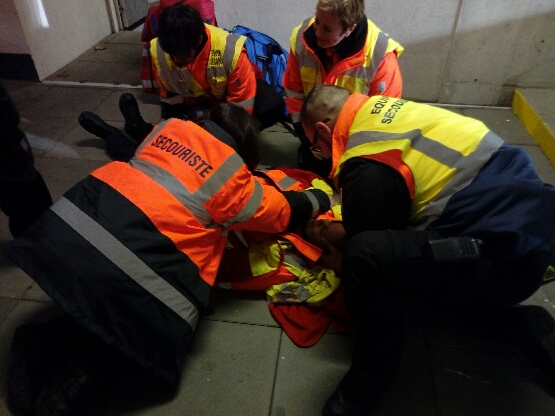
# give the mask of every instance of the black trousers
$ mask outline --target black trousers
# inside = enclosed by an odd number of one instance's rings
[[[262,130],[286,119],[285,112],[285,101],[271,86],[262,79],[258,79],[253,114],[260,123],[260,130]]]
[[[5,214],[9,217],[9,228],[11,233],[14,237],[19,235],[43,213],[52,203],[51,196],[43,179],[39,172],[35,169],[31,167],[32,173],[23,178],[14,177],[10,178],[6,177],[0,177],[0,207]]]
[[[20,234],[46,210],[52,203],[51,196],[41,174],[34,168],[34,158],[25,134],[19,127],[19,113],[7,92],[0,84],[0,208],[9,218],[9,228],[12,235],[16,236]]]
[[[345,289],[347,305],[355,323],[355,343],[351,371],[354,385],[363,385],[367,388],[384,388],[395,378],[399,365],[404,337],[404,322],[403,297],[410,294],[419,293],[432,299],[444,299],[454,310],[478,319],[501,317],[505,307],[518,303],[532,295],[541,285],[545,263],[541,254],[536,258],[517,259],[502,261],[483,259],[461,263],[435,263],[426,253],[425,247],[428,241],[441,238],[438,233],[429,231],[384,230],[362,232],[351,237],[346,243],[343,256],[342,279]]]

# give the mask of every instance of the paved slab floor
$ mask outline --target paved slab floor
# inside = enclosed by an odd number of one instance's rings
[[[324,403],[348,367],[351,337],[328,332],[313,348],[297,348],[285,335],[270,315],[264,295],[257,293],[216,291],[212,300],[213,313],[203,318],[199,324],[192,351],[188,357],[178,393],[173,399],[163,401],[153,388],[131,384],[122,385],[87,404],[82,415],[318,416]],[[545,374],[517,350],[461,324],[420,302],[399,299],[398,306],[406,310],[407,332],[400,377],[377,410],[376,415],[391,416],[543,416],[555,414],[555,399],[544,388],[547,382]],[[120,93],[129,91],[137,96],[144,116],[150,122],[160,121],[157,97],[143,93],[140,89],[121,87],[70,86],[10,81],[4,81],[22,116],[21,128],[27,133],[36,157],[36,165],[44,177],[54,199],[59,198],[67,189],[94,169],[109,161],[103,141],[87,133],[78,125],[77,118],[82,110],[94,111],[118,127],[123,127],[123,119],[117,106]],[[44,321],[59,313],[58,308],[29,277],[0,253],[0,415],[9,415],[5,402],[8,351],[15,328],[24,323]],[[543,180],[555,185],[555,171],[510,109],[466,107],[452,110],[480,119],[509,142],[522,147],[531,155]],[[297,141],[284,128],[276,126],[261,132],[262,165],[283,164],[295,167]],[[553,314],[555,307],[555,285],[542,288],[524,303],[540,305]],[[0,247],[10,239],[6,217],[0,214]]]

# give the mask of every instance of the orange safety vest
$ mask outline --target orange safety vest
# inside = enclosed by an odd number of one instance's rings
[[[322,250],[306,241],[298,234],[288,233],[275,234],[246,232],[238,233],[234,232],[229,234],[228,245],[223,255],[216,283],[217,287],[224,289],[266,291],[272,287],[293,282],[299,278],[292,270],[296,268],[312,268],[321,255]],[[339,333],[353,332],[352,323],[344,302],[344,294],[341,286],[327,297],[324,303],[317,306],[304,302],[294,303],[268,302],[270,312],[285,333],[294,344],[300,347],[309,347],[316,344],[330,325]],[[280,166],[269,170],[257,172],[256,179],[282,190],[304,190],[313,186],[315,180],[322,179],[311,172]],[[333,220],[333,215],[329,212],[323,215]],[[280,245],[275,243],[281,241]]]
[[[77,321],[153,373],[174,384],[180,380],[183,361],[202,310],[207,306],[229,227],[252,230],[262,229],[276,233],[283,232],[290,222],[291,210],[284,196],[273,187],[266,186],[255,180],[238,154],[230,147],[193,122],[171,119],[155,127],[128,163],[112,162],[96,170],[69,190],[40,217],[21,239],[12,241],[7,254],[34,279],[47,294]]]
[[[318,84],[333,84],[347,89],[352,93],[356,92],[368,95],[371,83],[386,53],[395,52],[399,55],[405,50],[401,45],[379,29],[373,22],[367,19],[368,27],[364,46],[356,53],[337,63],[328,74],[324,69],[316,54],[307,43],[304,37],[304,33],[314,23],[314,16],[307,19],[294,29],[290,39],[291,51],[297,63],[303,90],[293,91],[286,81],[286,104],[294,122],[300,121],[300,111],[304,97]],[[291,71],[286,71],[286,77]]]
[[[200,276],[209,286],[213,285],[226,238],[228,228],[239,223],[243,226],[262,210],[266,211],[267,221],[256,220],[261,228],[282,232],[287,226],[289,218],[289,206],[282,194],[269,187],[263,187],[254,180],[240,156],[230,147],[222,143],[193,122],[171,119],[158,125],[144,141],[128,164],[113,163],[97,170],[92,175],[106,182],[131,201],[151,218],[158,231],[170,238],[178,249],[187,255],[198,267]],[[131,179],[138,171],[145,175],[140,187]],[[269,216],[268,211],[275,211]]]
[[[232,102],[251,112],[254,105],[254,98],[256,94],[256,77],[252,66],[246,54],[241,54],[246,40],[244,36],[230,33],[226,30],[205,24],[205,32],[208,37],[207,43],[193,62],[183,68],[178,68],[172,60],[170,55],[164,52],[160,46],[157,38],[150,41],[150,52],[155,69],[156,79],[161,91],[161,100],[171,105],[184,102],[184,98],[207,102]],[[237,77],[237,85],[228,81],[233,76]],[[167,93],[178,94],[173,96]]]
[[[299,268],[304,267],[313,267],[322,254],[322,249],[304,240],[299,234],[292,232],[274,234],[266,232],[233,230],[228,236],[227,244],[218,273],[217,284],[221,288],[241,290],[265,290],[273,285],[296,280],[297,276],[286,267],[285,262],[292,264]],[[255,176],[258,181],[282,191],[301,191],[311,187],[314,180],[320,178],[311,172],[281,166],[267,170],[259,170]],[[255,244],[260,245],[261,249],[258,257],[248,250]],[[272,257],[280,259],[274,264],[272,259],[263,260],[261,256],[271,256],[271,250],[277,250]],[[332,214],[326,213],[322,217],[334,219]],[[277,240],[287,241],[283,244],[274,244]]]

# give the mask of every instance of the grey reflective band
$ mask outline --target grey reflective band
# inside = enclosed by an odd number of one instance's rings
[[[442,213],[450,198],[456,191],[464,188],[470,184],[475,178],[477,173],[489,160],[494,152],[500,148],[504,142],[501,138],[490,130],[482,139],[475,150],[467,156],[459,159],[458,163],[451,166],[456,172],[451,179],[448,187],[443,187],[437,196],[424,207],[421,213],[421,217],[423,221],[418,223],[415,227],[417,229],[424,229]]]
[[[298,181],[288,176],[286,176],[279,180],[280,181],[276,184],[283,190],[286,190],[297,183]]]
[[[157,56],[160,67],[160,77],[172,87],[173,92],[188,96],[193,95],[189,88],[189,83],[193,78],[189,70],[182,70],[172,71],[168,66],[165,53],[162,49],[159,42],[157,40]]]
[[[183,295],[156,273],[146,264],[105,229],[83,212],[70,201],[63,197],[49,208],[54,212],[78,233],[97,249],[128,276],[188,323],[194,331],[199,320],[199,310]]]
[[[305,50],[305,48],[303,40],[303,35],[304,33],[310,25],[312,18],[307,18],[301,25],[297,33],[296,40],[296,50],[295,52],[298,58],[300,56],[300,52],[304,54]]]
[[[285,88],[286,96],[292,98],[303,99],[304,97],[304,93],[302,92],[298,92]]]
[[[253,107],[255,102],[255,98],[254,97],[240,102],[233,102],[231,101],[228,103],[233,104],[245,109]]]
[[[357,91],[366,95],[370,92],[370,81],[374,78],[387,50],[388,42],[388,37],[382,32],[380,32],[372,53],[371,61],[369,66],[359,66],[348,70],[343,73],[343,76],[367,80],[364,91]]]
[[[412,228],[423,230],[442,213],[448,201],[455,192],[467,186],[475,177],[477,173],[500,147],[504,143],[502,139],[490,130],[482,137],[475,150],[465,156],[459,152],[421,134],[421,130],[417,129],[401,133],[389,133],[369,131],[356,133],[349,137],[346,149],[352,149],[361,144],[392,140],[410,140],[412,148],[420,152],[455,171],[447,187],[443,187],[437,196],[424,206],[420,214],[421,221]]]
[[[207,67],[206,75],[208,80],[209,79],[221,77],[227,77],[226,70],[225,72],[225,67],[221,66],[214,66],[212,67]]]
[[[304,33],[310,25],[311,18],[307,18],[302,24],[297,33],[296,42],[295,46],[296,46],[295,54],[296,54],[299,66],[299,70],[302,67],[308,67],[316,69],[319,69],[320,65],[318,61],[314,57],[312,54],[306,54],[306,47],[303,41],[303,35]]]
[[[251,218],[256,212],[260,206],[263,199],[263,190],[262,185],[258,182],[254,180],[254,190],[249,199],[247,203],[239,213],[234,217],[227,220],[223,222],[222,226],[227,228],[234,224],[244,222]]]
[[[230,34],[226,38],[226,44],[224,49],[223,62],[225,69],[231,71],[231,69],[235,53],[236,44],[241,40],[241,36],[236,34]]]
[[[370,131],[364,131],[356,133],[349,137],[346,150],[349,150],[361,145],[368,143],[401,140],[409,140],[411,143],[411,148],[420,152],[446,166],[453,168],[459,167],[461,159],[464,159],[464,165],[468,170],[475,171],[483,166],[483,163],[489,159],[494,151],[498,149],[503,144],[503,140],[490,131],[483,137],[475,150],[467,156],[463,156],[461,153],[438,142],[430,139],[422,135],[419,129],[409,131],[400,133],[390,133]]]
[[[244,162],[237,153],[233,153],[218,167],[215,166],[215,171],[210,176],[198,189],[195,193],[195,196],[201,200],[203,204],[225,185],[242,166],[244,166]]]
[[[312,218],[316,217],[319,213],[320,207],[317,198],[309,191],[302,191],[303,194],[306,195],[311,203],[312,207],[312,211],[311,218]]]
[[[129,163],[130,166],[142,172],[168,191],[205,227],[210,227],[214,224],[210,215],[206,210],[203,205],[205,201],[200,199],[196,194],[194,195],[189,192],[186,187],[167,171],[152,163],[138,158],[133,158]]]

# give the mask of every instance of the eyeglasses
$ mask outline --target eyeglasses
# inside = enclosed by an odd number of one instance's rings
[[[318,134],[318,130],[319,129],[315,128],[314,136],[312,142],[311,149],[313,152],[320,153],[323,151],[321,147],[318,145],[317,144],[319,140]],[[322,121],[322,123],[326,123],[331,119],[327,118],[326,119]]]

